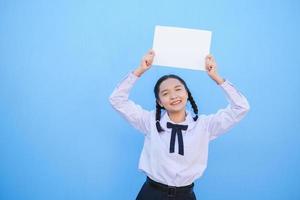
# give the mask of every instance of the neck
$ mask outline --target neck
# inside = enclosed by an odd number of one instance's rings
[[[181,110],[183,111],[173,112],[168,112],[168,115],[171,120],[176,123],[180,123],[184,121],[185,121],[186,114],[185,110]]]

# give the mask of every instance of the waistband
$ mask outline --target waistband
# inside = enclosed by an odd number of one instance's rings
[[[169,196],[173,196],[177,194],[175,193],[186,193],[191,192],[193,191],[194,183],[190,184],[190,185],[178,187],[174,186],[169,186],[155,181],[148,177],[147,178],[146,182],[148,183],[157,189],[161,190],[159,191],[167,192]]]

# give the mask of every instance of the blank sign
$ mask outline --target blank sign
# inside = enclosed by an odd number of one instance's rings
[[[155,29],[153,43],[153,49],[156,55],[153,63],[154,65],[174,67],[189,69],[198,70],[205,70],[205,56],[209,54],[210,50],[211,36],[212,35],[211,31],[194,29],[180,28],[176,27],[160,26],[156,26]]]

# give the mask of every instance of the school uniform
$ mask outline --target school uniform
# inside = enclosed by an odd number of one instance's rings
[[[171,120],[166,112],[162,113],[160,123],[164,131],[159,133],[156,128],[155,110],[151,111],[146,110],[128,98],[131,89],[139,78],[130,72],[119,84],[110,96],[110,102],[115,109],[132,125],[137,129],[144,134],[144,143],[139,162],[139,169],[146,174],[147,179],[136,199],[146,200],[149,199],[180,199],[181,192],[186,188],[186,195],[183,199],[196,199],[193,190],[193,182],[200,177],[201,177],[207,166],[208,150],[209,142],[227,131],[234,125],[242,119],[249,110],[249,105],[247,99],[227,80],[219,86],[224,92],[230,104],[225,109],[220,109],[217,113],[209,115],[199,115],[199,118],[195,122],[191,113],[187,110],[185,121],[180,123],[176,123]]]

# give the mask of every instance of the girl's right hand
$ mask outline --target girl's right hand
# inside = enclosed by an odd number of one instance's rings
[[[140,76],[146,71],[151,68],[154,58],[155,54],[153,50],[149,50],[143,57],[141,61],[140,65],[134,72],[135,75]]]

